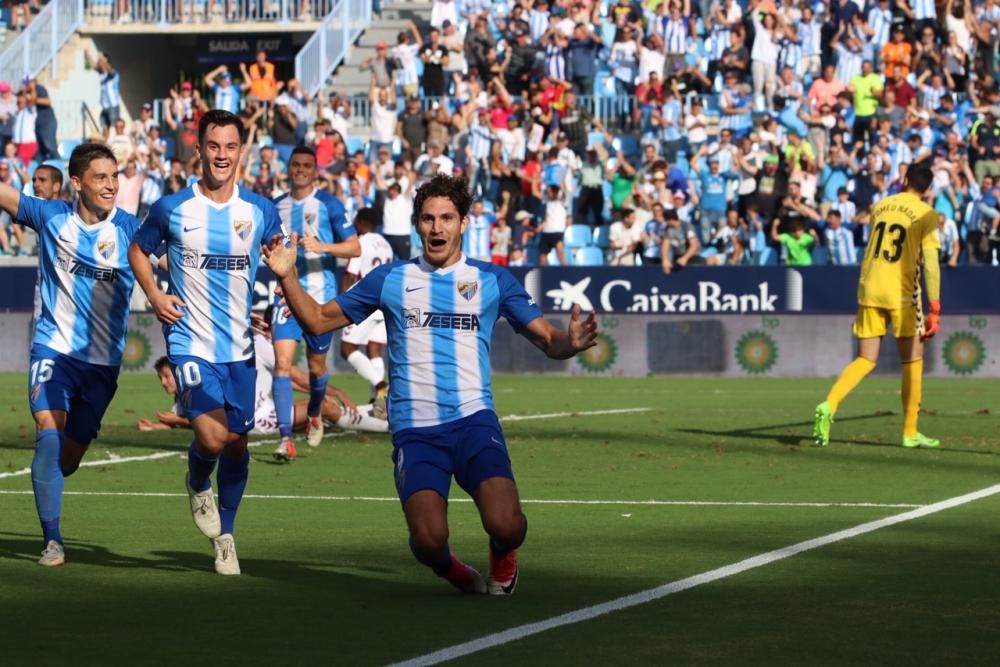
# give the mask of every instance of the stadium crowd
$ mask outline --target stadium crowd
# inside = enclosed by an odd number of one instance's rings
[[[306,93],[295,79],[283,80],[264,52],[235,72],[222,65],[170,90],[158,122],[152,100],[128,124],[120,112],[119,75],[105,54],[92,59],[102,81],[101,116],[105,139],[120,161],[119,206],[140,216],[162,195],[182,188],[200,175],[196,149],[198,117],[213,107],[238,112],[252,133],[242,183],[257,193],[273,197],[287,190],[288,159],[295,145],[313,145],[321,168],[320,185],[343,201],[349,214],[370,205],[382,211],[382,232],[399,257],[410,257],[415,240],[410,219],[414,189],[437,173],[465,174],[476,199],[465,241],[467,255],[505,265],[566,264],[659,265],[668,272],[690,264],[856,264],[871,235],[868,213],[878,199],[899,191],[909,163],[930,159],[935,176],[931,203],[939,213],[943,264],[996,263],[1000,217],[1000,131],[996,73],[1000,12],[998,0],[879,0],[862,7],[854,1],[754,0],[605,0],[435,0],[428,29],[412,24],[391,45],[381,41],[364,67],[372,75],[367,101]],[[0,180],[24,184],[32,162],[45,160],[44,101],[33,81],[16,90],[0,82],[0,143],[5,144]],[[16,253],[4,233],[4,250]]]

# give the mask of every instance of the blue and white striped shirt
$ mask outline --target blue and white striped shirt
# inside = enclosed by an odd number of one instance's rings
[[[824,231],[825,240],[829,252],[831,263],[835,265],[851,265],[857,263],[853,235],[851,231],[842,226],[837,229],[833,229],[828,226]]]
[[[260,261],[260,244],[283,232],[277,210],[270,201],[242,188],[235,188],[230,200],[221,204],[212,201],[202,194],[199,183],[157,200],[135,238],[136,243],[146,253],[153,252],[162,242],[166,242],[171,294],[178,296],[185,305],[185,316],[173,324],[163,326],[169,357],[193,356],[211,363],[230,363],[254,357],[253,338],[249,316],[254,294],[255,277]]]
[[[835,72],[835,78],[846,85],[850,82],[853,77],[861,72],[863,59],[863,53],[852,51],[842,44],[838,44],[835,49],[837,60]]]
[[[120,104],[119,85],[120,81],[120,76],[116,69],[102,75],[100,83],[100,104],[102,109],[108,109],[118,107]]]
[[[491,127],[479,125],[478,120],[472,124],[469,133],[469,144],[473,154],[473,158],[477,160],[483,160],[488,159],[490,150],[494,137]]]
[[[784,38],[779,41],[779,54],[778,59],[779,71],[785,67],[789,67],[799,76],[803,75],[804,64],[802,58],[802,48],[800,42]]]
[[[37,115],[37,107],[33,106],[20,108],[15,116],[12,139],[13,143],[18,144],[26,144],[37,143],[36,127]]]
[[[346,208],[342,202],[326,191],[314,189],[312,193],[302,200],[294,200],[289,192],[277,198],[274,203],[284,230],[289,234],[295,232],[301,237],[307,235],[316,237],[320,242],[328,244],[341,242],[357,234],[347,215]],[[328,253],[307,253],[300,245],[297,263],[297,270],[300,282],[304,290],[321,304],[335,297],[338,292],[335,274],[336,258]]]
[[[338,303],[351,322],[361,322],[379,308],[384,313],[387,332],[390,375],[389,422],[393,434],[409,428],[435,426],[448,423],[494,407],[491,385],[490,347],[493,327],[501,315],[519,332],[542,314],[526,291],[506,269],[464,257],[447,268],[436,268],[420,258],[377,267],[350,290],[336,298]]]
[[[854,220],[857,212],[856,205],[851,200],[841,201],[839,199],[831,205],[831,209],[839,212],[843,223],[846,226],[853,229],[854,225]]]
[[[661,113],[664,121],[669,121],[669,124],[665,124],[662,130],[662,136],[665,141],[676,141],[681,139],[681,133],[680,128],[683,122],[683,109],[681,103],[675,98],[671,97],[664,103]]]
[[[941,105],[941,99],[948,91],[946,87],[935,88],[929,85],[922,85],[919,90],[921,101],[921,106],[929,110],[937,110]]]
[[[239,114],[240,100],[240,91],[238,87],[234,85],[224,86],[220,84],[216,84],[214,90],[215,109],[225,110],[235,114]]]
[[[935,20],[937,19],[935,0],[910,0],[910,4],[913,11],[915,20],[922,20],[926,19]]]
[[[939,225],[936,231],[940,245],[940,261],[947,262],[951,255],[954,243],[960,239],[956,223],[951,218],[946,218],[943,230]]]
[[[687,47],[687,24],[683,18],[677,20],[673,20],[665,16],[661,23],[661,33],[663,40],[665,53],[672,55],[677,55],[686,53]]]
[[[549,23],[549,12],[542,12],[532,8],[529,13],[530,36],[532,43],[536,44],[540,43],[542,37],[548,29]]]
[[[463,252],[468,257],[489,262],[491,255],[491,226],[496,220],[491,214],[484,212],[481,216],[469,215],[469,223],[463,236]]]
[[[868,13],[867,21],[870,27],[874,32],[870,39],[880,52],[882,46],[889,42],[892,24],[892,13],[889,8],[882,10],[876,5]]]
[[[567,80],[565,49],[551,43],[545,46],[545,71],[548,76],[561,80]]]
[[[808,23],[803,22],[799,24],[799,36],[801,40],[802,48],[802,54],[805,56],[813,56],[820,55],[822,48],[822,40],[821,35],[823,22],[819,19],[814,17],[812,21]]]
[[[137,218],[117,208],[113,209],[104,221],[93,225],[85,225],[71,205],[63,201],[47,201],[22,194],[15,221],[37,231],[39,243],[39,270],[41,307],[33,342],[75,359],[98,365],[116,367],[120,365],[126,338],[131,294],[134,283],[134,275],[128,261],[128,249],[139,226]]]

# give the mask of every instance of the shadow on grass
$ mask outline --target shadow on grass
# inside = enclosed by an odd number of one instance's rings
[[[812,427],[813,421],[798,421],[785,423],[725,430],[718,430],[691,428],[674,428],[673,431],[690,434],[729,438],[738,438],[771,441],[788,446],[815,446],[812,435],[770,433],[773,429]],[[900,445],[895,442],[889,442],[852,438],[848,440],[831,440],[831,444],[846,444],[901,449]],[[835,421],[839,424],[898,416],[896,412],[877,412],[871,414],[840,418]],[[1000,456],[1000,452],[952,448],[946,446],[933,450],[942,452],[994,456]]]

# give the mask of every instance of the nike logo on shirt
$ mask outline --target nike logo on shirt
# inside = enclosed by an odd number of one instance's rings
[[[406,288],[405,287],[405,292],[409,293],[418,290],[423,289],[426,287],[424,286],[420,286],[422,287]]]
[[[185,225],[183,228],[184,233],[185,232],[189,232],[197,230],[202,228],[204,226],[201,226],[189,227]]]

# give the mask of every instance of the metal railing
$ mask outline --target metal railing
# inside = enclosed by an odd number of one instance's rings
[[[336,67],[345,60],[353,43],[370,24],[372,15],[372,0],[339,0],[327,16],[318,30],[301,49],[295,59],[295,76],[301,83],[303,88],[310,96],[316,94]]]
[[[234,23],[253,22],[283,23],[306,20],[318,21],[329,12],[335,0],[85,0],[87,21],[92,23],[137,24],[161,25],[171,23]]]
[[[72,34],[84,24],[84,0],[51,0],[16,39],[0,52],[0,80],[16,85],[25,77],[36,77],[48,63],[52,63],[52,75],[56,76],[55,58],[59,50]]]

